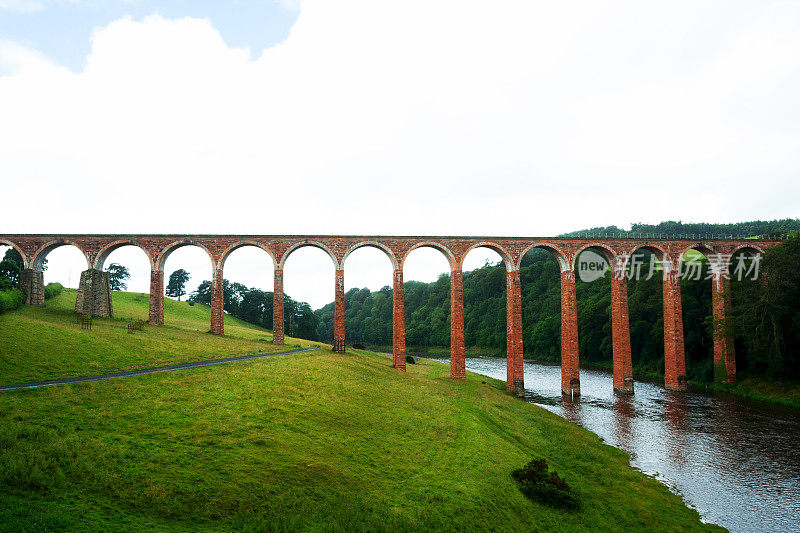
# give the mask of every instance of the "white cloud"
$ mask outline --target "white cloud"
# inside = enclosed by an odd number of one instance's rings
[[[29,200],[6,209],[4,231],[425,234],[553,234],[593,226],[670,219],[725,221],[800,215],[800,103],[800,5],[796,3],[618,2],[330,2],[306,0],[286,42],[262,52],[228,47],[210,21],[187,18],[171,20],[155,15],[140,21],[121,19],[95,31],[85,70],[75,74],[14,43],[0,42],[0,175],[11,197],[30,199],[33,186],[43,202],[33,217]],[[372,280],[375,289],[389,281]]]

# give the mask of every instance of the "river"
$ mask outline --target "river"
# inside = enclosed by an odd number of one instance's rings
[[[674,392],[652,383],[636,381],[634,395],[613,394],[611,373],[602,371],[581,369],[581,397],[575,401],[562,398],[560,390],[560,367],[526,362],[524,366],[526,391],[525,399],[594,432],[606,442],[627,452],[633,466],[657,478],[699,512],[704,521],[721,525],[735,532],[780,531],[800,532],[800,410],[782,407],[721,393]],[[506,363],[504,358],[473,357],[466,360],[466,370],[506,381]],[[431,358],[448,364],[449,359]]]

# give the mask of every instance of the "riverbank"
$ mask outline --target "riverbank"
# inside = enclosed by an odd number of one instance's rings
[[[800,408],[800,383],[768,381],[758,378],[745,378],[734,384],[706,383],[694,381],[690,381],[690,386],[700,390],[724,392],[738,396],[796,408]],[[449,347],[407,347],[407,353],[424,357],[449,357]],[[664,378],[663,374],[641,367],[633,367],[634,380],[656,383],[663,383]],[[505,358],[505,354],[477,347],[470,347],[465,350],[466,357],[490,357]],[[613,373],[613,366],[610,361],[608,364],[581,364],[580,368],[586,370],[600,370]],[[560,362],[538,360],[526,358],[525,361],[546,365],[559,366]],[[390,353],[392,348],[388,347],[369,347],[376,351]]]
[[[663,485],[629,466],[627,454],[601,442],[594,434],[506,393],[503,382],[470,373],[465,381],[450,380],[447,366],[425,359],[402,374],[391,367],[391,357],[360,350],[339,354],[324,350],[137,377],[2,393],[0,397],[0,530],[220,530],[550,530],[713,529]],[[558,510],[528,501],[509,474],[534,458],[544,458],[574,489],[582,504],[578,511]],[[51,344],[49,334],[31,340],[48,364],[59,359],[59,346],[93,334],[61,324],[61,342]],[[207,308],[185,310],[199,315],[172,326],[188,339],[188,349],[212,337],[205,333]],[[114,342],[128,342],[125,328],[105,327],[105,342],[90,344],[103,365],[114,361]],[[232,331],[234,343],[264,335],[263,330]],[[149,364],[149,356],[127,351],[124,364]],[[137,341],[146,345],[148,336],[158,340],[165,330],[146,327]],[[36,354],[16,361],[36,369]],[[48,327],[46,314],[59,308],[47,307],[36,315]],[[16,322],[3,318],[0,335]]]

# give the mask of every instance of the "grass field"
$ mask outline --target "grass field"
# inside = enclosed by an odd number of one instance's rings
[[[409,366],[406,375],[393,369],[389,357],[359,350],[337,355],[326,349],[219,366],[106,381],[0,393],[0,529],[7,531],[65,530],[176,531],[222,530],[273,531],[494,530],[498,531],[713,530],[661,484],[629,467],[626,454],[601,442],[597,436],[505,392],[503,383],[470,373],[466,381],[450,380],[448,367],[428,360]],[[178,361],[181,357],[240,352],[265,347],[269,333],[227,321],[226,328],[235,338],[214,338],[207,334],[208,308],[171,303],[167,309],[168,328],[147,327],[132,345],[127,332],[110,321],[107,328],[87,333],[70,324],[69,305],[73,292],[44,309],[23,309],[0,317],[4,370],[17,365],[8,381],[60,376],[95,359],[97,370]],[[560,511],[526,500],[517,488],[509,473],[533,458],[544,458],[573,487],[583,504],[579,511]],[[114,294],[116,314],[146,314],[146,299]],[[18,357],[11,346],[23,346],[22,329],[27,330],[36,349]],[[142,355],[136,346],[146,346],[160,355]],[[83,347],[82,364],[68,360]],[[5,344],[10,330],[15,344]],[[53,332],[39,336],[39,327]]]
[[[229,316],[225,316],[225,337],[210,334],[210,308],[203,305],[190,305],[165,298],[165,326],[146,326],[142,332],[127,334],[127,324],[131,318],[148,320],[148,294],[113,292],[114,319],[95,318],[92,331],[84,330],[76,323],[74,309],[76,291],[65,289],[61,294],[47,301],[44,307],[24,306],[16,311],[0,315],[0,385],[47,379],[104,373],[110,371],[188,362],[238,354],[283,351],[301,345],[315,345],[306,341],[289,341],[285,347],[272,345],[272,333]]]

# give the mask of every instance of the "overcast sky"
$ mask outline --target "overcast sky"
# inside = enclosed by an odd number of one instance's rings
[[[379,1],[207,2],[0,0],[0,178],[4,195],[0,232],[327,234],[552,235],[589,227],[669,220],[725,222],[800,216],[800,1],[691,2]],[[320,251],[303,249],[290,259],[286,270],[286,292],[317,307],[333,299],[333,265]],[[374,250],[362,250],[346,264],[346,285],[378,288],[391,282],[389,261]],[[241,249],[226,266],[226,278],[272,290],[272,265],[265,253]],[[407,264],[406,279],[432,280],[448,267],[438,252],[420,250]],[[47,278],[76,284],[83,264],[71,249],[53,251]],[[183,267],[192,272],[190,288],[210,276],[210,262],[184,248],[171,256],[166,270]],[[147,291],[149,274],[143,254],[122,249],[109,259],[134,268],[131,290]],[[477,251],[466,268],[478,266],[493,254]]]

